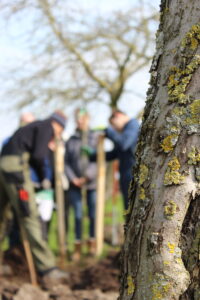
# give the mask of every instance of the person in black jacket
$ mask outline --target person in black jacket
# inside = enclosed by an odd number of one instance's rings
[[[15,211],[17,216],[20,227],[26,232],[31,248],[35,265],[38,272],[47,279],[56,280],[68,279],[68,274],[63,272],[56,268],[55,259],[47,244],[47,242],[42,239],[42,235],[35,198],[34,187],[30,175],[30,167],[32,167],[36,170],[42,184],[43,189],[47,189],[50,188],[51,183],[49,179],[45,177],[45,160],[48,156],[49,151],[48,148],[49,143],[54,139],[61,136],[65,126],[66,118],[61,112],[55,112],[48,119],[41,121],[36,121],[18,129],[4,146],[3,146],[0,158],[0,224],[2,224],[4,209],[7,204],[2,202],[2,199],[7,199]]]

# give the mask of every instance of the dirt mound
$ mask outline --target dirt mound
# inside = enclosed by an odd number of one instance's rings
[[[111,253],[105,258],[100,260],[90,259],[83,263],[86,265],[72,265],[67,268],[70,273],[70,282],[69,286],[63,285],[54,286],[44,292],[40,287],[36,288],[32,287],[29,283],[29,274],[25,258],[23,251],[19,250],[7,251],[4,256],[4,263],[8,264],[12,268],[13,272],[11,276],[7,277],[0,277],[0,294],[3,300],[22,300],[26,299],[27,289],[29,292],[30,300],[34,300],[38,298],[52,300],[116,300],[119,288],[119,255],[115,252]],[[36,295],[41,295],[40,297]]]
[[[71,273],[72,282],[71,287],[74,290],[83,289],[87,290],[94,289],[99,289],[104,292],[113,291],[118,291],[119,289],[119,255],[115,253],[111,253],[108,257],[99,261],[95,264],[93,264],[87,267],[81,271],[80,270],[76,270]]]
[[[51,291],[42,291],[40,287],[35,287],[27,283],[22,285],[20,288],[13,284],[3,280],[0,284],[0,294],[3,300],[117,300],[118,292],[113,292],[103,293],[100,289],[90,290],[84,290],[72,291],[67,285],[62,285],[54,286]],[[4,286],[3,290],[1,289],[2,285]]]

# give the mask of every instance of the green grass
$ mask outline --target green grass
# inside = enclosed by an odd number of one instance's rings
[[[116,198],[116,203],[114,206],[111,199],[108,199],[105,204],[105,217],[104,221],[105,225],[112,225],[112,216],[113,210],[115,210],[117,215],[117,222],[119,223],[123,223],[124,221],[123,212],[124,214],[123,201],[121,195],[118,195],[117,200]]]
[[[123,204],[121,196],[117,197],[116,205],[114,207],[111,199],[108,199],[105,204],[105,216],[104,223],[106,227],[112,227],[112,218],[113,210],[117,211],[116,212],[116,222],[119,224],[123,224],[124,220],[123,215]],[[57,256],[58,252],[58,248],[57,229],[57,215],[55,211],[53,214],[49,234],[49,243],[50,247]],[[69,228],[67,233],[66,234],[66,238],[67,248],[70,253],[72,253],[74,248],[75,237],[74,228],[74,213],[72,208],[70,208],[69,217]],[[89,221],[87,215],[87,208],[85,203],[83,201],[83,219],[82,223],[83,229],[83,241],[86,241],[88,239],[88,235]],[[104,246],[103,257],[109,251],[111,247],[107,244],[105,242]],[[86,248],[84,245],[83,250],[83,254],[85,253],[86,255]]]
[[[108,199],[105,203],[105,216],[104,223],[106,228],[111,228],[112,226],[112,217],[113,209],[115,209],[117,217],[117,221],[115,221],[119,224],[123,224],[124,221],[123,216],[123,204],[121,196],[118,196],[117,199],[116,203],[115,208],[113,208],[113,204],[111,199]],[[51,222],[50,226],[49,237],[49,243],[50,247],[55,254],[56,255],[58,255],[59,249],[58,245],[57,222],[57,215],[56,211],[54,211]],[[72,208],[70,208],[69,217],[69,229],[66,235],[67,250],[71,253],[73,252],[75,239],[74,224],[74,213]],[[87,208],[85,202],[83,202],[83,219],[82,223],[83,229],[83,241],[86,241],[88,239],[88,235],[89,221],[87,215]],[[112,248],[110,245],[105,243],[104,245],[104,249],[102,255],[102,256],[106,256],[107,252]],[[2,245],[2,248],[4,251],[8,249],[9,245],[8,244],[8,238],[5,238]],[[86,246],[84,246],[83,249],[83,254],[87,252]]]
[[[9,242],[7,236],[3,241],[2,246],[2,250],[5,251],[9,248]]]

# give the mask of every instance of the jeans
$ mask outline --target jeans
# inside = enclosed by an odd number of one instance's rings
[[[75,232],[76,240],[81,240],[82,236],[82,198],[81,189],[74,187],[70,187],[67,193],[66,194],[66,201],[68,204],[66,203],[66,214],[68,217],[69,205],[73,207],[75,216]],[[87,190],[86,196],[87,198],[87,203],[89,222],[89,234],[90,238],[94,238],[95,236],[95,219],[96,199],[96,190],[92,189],[94,190]]]

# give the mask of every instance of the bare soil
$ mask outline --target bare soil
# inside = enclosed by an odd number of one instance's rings
[[[29,274],[25,258],[23,252],[18,250],[12,251],[7,251],[4,256],[4,263],[12,268],[12,274],[4,276],[0,276],[0,299],[3,300],[67,300],[116,300],[117,298],[119,287],[119,253],[113,251],[105,258],[98,260],[91,258],[85,258],[79,264],[69,263],[65,269],[70,272],[70,281],[68,285],[62,285],[50,287],[51,288],[45,290],[40,286],[37,288],[33,288],[30,284]],[[37,279],[40,283],[40,278]]]

